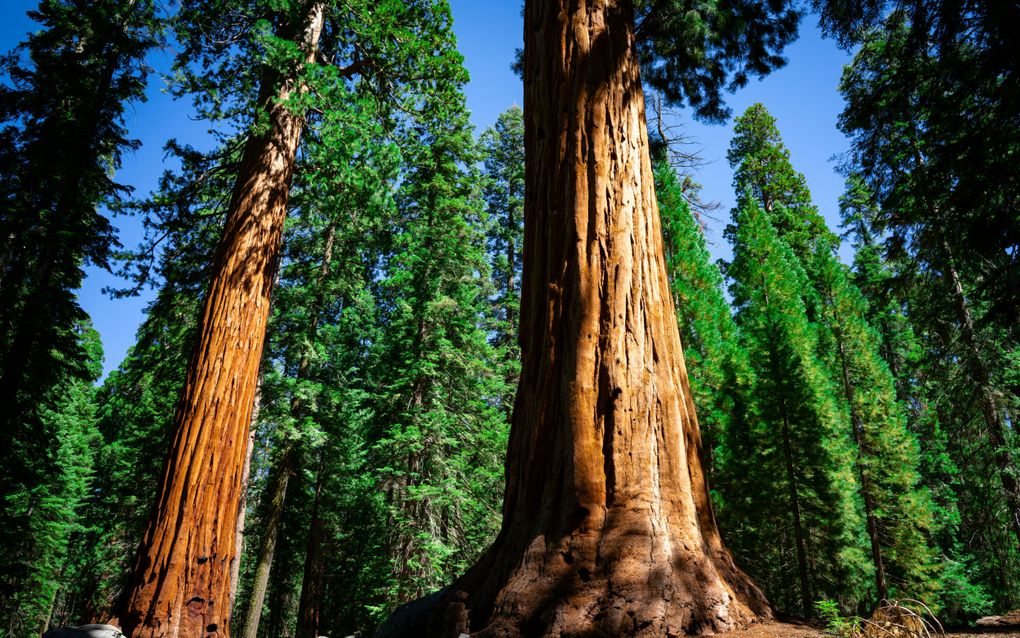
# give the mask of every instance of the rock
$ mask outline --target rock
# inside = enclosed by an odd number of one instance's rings
[[[87,625],[55,628],[44,633],[42,638],[125,638],[119,628],[111,625],[103,624],[91,624]]]

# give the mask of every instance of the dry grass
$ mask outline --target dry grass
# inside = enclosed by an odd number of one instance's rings
[[[944,638],[946,634],[942,626],[924,603],[914,600],[884,601],[875,611],[870,619],[861,619],[848,638]]]

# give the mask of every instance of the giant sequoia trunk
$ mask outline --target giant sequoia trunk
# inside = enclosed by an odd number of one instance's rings
[[[643,95],[634,45],[632,3],[625,0],[527,0],[525,11],[525,123],[526,173],[524,270],[521,332],[523,366],[510,435],[503,528],[493,546],[476,565],[448,590],[430,620],[433,635],[561,636],[604,635],[675,636],[732,629],[769,615],[769,606],[756,586],[737,568],[720,540],[701,463],[701,443],[666,273],[647,137]]]
[[[284,220],[295,156],[304,120],[285,103],[293,92],[301,90],[295,69],[283,78],[266,78],[260,100],[268,115],[267,131],[248,139],[215,262],[213,278],[201,317],[198,339],[176,415],[171,451],[130,585],[121,603],[118,617],[126,634],[133,638],[222,637],[229,636],[231,565],[237,551],[235,533],[250,422]],[[295,40],[305,49],[307,63],[312,61],[323,22],[323,4],[313,3]]]

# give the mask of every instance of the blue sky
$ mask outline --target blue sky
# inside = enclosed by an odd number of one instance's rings
[[[776,118],[795,167],[804,173],[815,200],[832,227],[838,224],[838,199],[843,187],[843,178],[836,173],[832,157],[847,150],[849,143],[836,127],[836,119],[843,106],[837,87],[842,68],[850,58],[818,33],[814,16],[807,16],[802,26],[800,39],[787,48],[788,66],[760,81],[754,81],[727,100],[735,116],[755,102],[762,102]],[[459,47],[472,78],[466,93],[473,122],[479,131],[492,124],[501,111],[522,101],[522,85],[510,69],[515,50],[522,45],[521,0],[451,0]],[[174,101],[162,91],[162,81],[155,75],[148,91],[149,101],[130,109],[126,123],[132,135],[142,141],[142,148],[126,156],[116,180],[134,187],[138,196],[153,190],[164,168],[162,146],[170,136],[201,147],[207,138],[204,125],[189,118],[190,107],[187,101]],[[112,300],[102,293],[103,287],[123,285],[115,276],[92,268],[78,297],[104,340],[106,372],[118,366],[134,340],[134,334],[152,294],[148,292],[137,298]],[[715,257],[725,258],[730,253],[721,235],[733,203],[732,172],[724,159],[733,125],[705,125],[686,119],[683,133],[693,139],[704,161],[695,178],[704,185],[703,198],[721,203],[706,231]],[[24,13],[36,5],[35,0],[5,0],[0,3],[0,50],[9,50],[35,27]],[[120,216],[114,220],[123,244],[133,246],[140,238],[140,221]],[[157,71],[166,71],[173,52],[159,51],[151,62]]]

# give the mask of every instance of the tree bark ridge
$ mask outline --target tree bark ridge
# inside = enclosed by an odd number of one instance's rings
[[[230,603],[230,565],[236,554],[236,528],[249,426],[260,368],[271,291],[278,259],[295,156],[304,121],[288,102],[293,93],[305,90],[299,80],[300,64],[280,78],[265,78],[259,103],[269,117],[267,133],[252,135],[246,143],[223,234],[214,260],[213,277],[200,320],[198,337],[175,418],[170,457],[159,488],[156,506],[143,541],[131,584],[120,605],[119,620],[124,632],[134,638],[229,637]],[[296,39],[305,51],[305,63],[312,63],[323,24],[323,4],[311,3]]]
[[[526,150],[525,257],[520,333],[524,360],[510,436],[503,528],[492,548],[447,594],[433,613],[431,629],[434,635],[526,636],[607,635],[676,636],[733,629],[770,614],[768,604],[758,589],[734,564],[719,535],[702,466],[701,442],[667,279],[633,31],[633,6],[622,0],[528,0],[525,9],[525,146]]]

